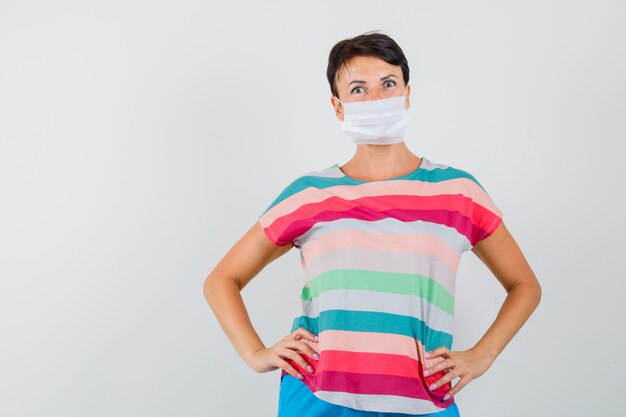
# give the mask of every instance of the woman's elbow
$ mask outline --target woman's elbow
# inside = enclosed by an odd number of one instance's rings
[[[531,298],[534,302],[534,309],[540,304],[542,296],[542,288],[536,277],[534,279],[529,281],[525,288],[528,293],[527,297]]]

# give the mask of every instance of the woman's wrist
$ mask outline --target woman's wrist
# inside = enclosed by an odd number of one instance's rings
[[[475,351],[480,353],[483,356],[488,358],[491,363],[493,363],[497,357],[498,356],[498,352],[494,349],[483,343],[476,343],[471,349]]]

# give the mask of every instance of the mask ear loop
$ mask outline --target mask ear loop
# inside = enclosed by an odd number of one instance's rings
[[[336,96],[334,96],[341,104],[342,111],[344,111],[345,110],[345,106],[343,102]]]

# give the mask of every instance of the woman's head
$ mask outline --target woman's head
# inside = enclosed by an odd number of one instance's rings
[[[381,98],[400,94],[386,89],[387,86],[394,87],[396,91],[404,91],[409,81],[409,69],[408,62],[402,50],[394,40],[385,34],[368,32],[352,38],[342,40],[333,46],[329,55],[327,71],[327,77],[332,94],[344,101],[356,101]],[[392,76],[382,80],[383,75],[375,80],[385,85],[372,85],[373,77],[382,73]],[[378,98],[367,95],[370,94],[379,94]],[[369,80],[361,79],[368,75],[371,76]]]
[[[402,51],[395,41],[386,35],[378,33],[365,33],[350,39],[346,39],[336,44],[330,51],[327,75],[333,95],[330,100],[338,120],[342,121],[342,130],[347,133],[355,144],[389,145],[404,141],[405,126],[410,119],[407,112],[410,106],[410,91],[408,62]]]

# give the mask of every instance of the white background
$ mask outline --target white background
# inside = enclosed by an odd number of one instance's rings
[[[626,60],[624,54],[626,7],[620,1],[442,1],[392,2],[365,1],[266,2],[146,1],[0,1],[0,416],[221,416],[276,416],[279,372],[256,374],[237,356],[203,297],[202,283],[213,267],[290,181],[306,172],[345,163],[355,150],[333,113],[325,74],[329,50],[338,41],[371,30],[381,30],[399,43],[409,60],[412,107],[406,142],[414,154],[473,173],[491,195],[543,286],[543,302],[489,370],[456,394],[462,417],[619,415],[624,359],[624,193]],[[268,347],[289,332],[303,278],[297,248],[264,269],[242,292],[254,325]],[[470,348],[493,321],[506,293],[472,252],[465,253],[457,280],[454,350]]]

